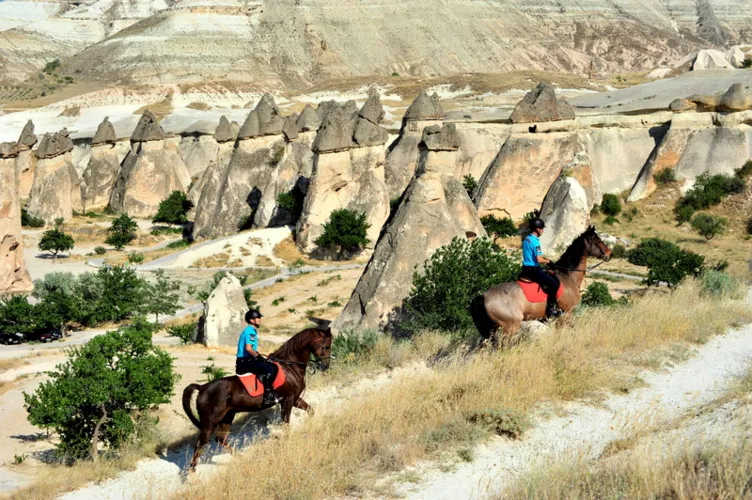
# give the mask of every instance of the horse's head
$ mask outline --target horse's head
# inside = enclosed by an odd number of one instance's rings
[[[587,251],[590,256],[601,259],[607,262],[611,259],[612,250],[604,243],[596,232],[594,226],[590,226],[585,233],[585,238],[584,239]]]
[[[314,331],[312,345],[312,353],[316,359],[318,367],[323,371],[327,370],[330,364],[331,358],[331,349],[333,337],[329,328],[325,329],[315,329]]]

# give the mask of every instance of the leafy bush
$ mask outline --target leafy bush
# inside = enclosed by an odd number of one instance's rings
[[[105,248],[101,246],[98,246],[94,248],[94,253],[97,255],[102,255],[106,254],[106,250]]]
[[[49,373],[51,380],[42,383],[33,394],[23,393],[30,423],[45,428],[53,428],[59,436],[58,453],[69,458],[97,457],[99,443],[110,449],[117,449],[129,440],[136,430],[136,416],[170,401],[177,378],[173,371],[171,355],[153,345],[151,325],[142,320],[130,326],[95,337],[84,346],[71,348],[67,361]]]
[[[666,255],[670,255],[679,251],[679,247],[673,243],[659,238],[648,238],[643,240],[635,247],[627,252],[627,258],[630,263],[635,265],[648,267],[660,260]]]
[[[72,249],[75,243],[73,237],[63,231],[61,226],[56,226],[55,228],[45,231],[38,245],[39,250],[50,252],[53,256],[55,260],[60,252],[66,252]]]
[[[708,241],[715,237],[715,236],[723,234],[726,230],[728,222],[724,217],[703,213],[699,213],[692,219],[691,224],[692,228],[696,231]]]
[[[370,240],[366,237],[367,231],[370,226],[366,221],[366,214],[363,212],[359,213],[353,210],[345,209],[339,209],[332,212],[328,222],[324,226],[324,233],[319,238],[315,240],[315,244],[322,248],[335,250],[340,253],[347,252],[351,253],[359,250],[364,246],[368,244]]]
[[[182,191],[175,190],[164,200],[160,204],[157,213],[152,220],[153,223],[180,224],[184,224],[188,222],[186,214],[193,206],[193,204]]]
[[[183,239],[176,241],[172,242],[167,245],[167,248],[174,249],[178,249],[185,248],[191,245],[191,242],[185,239]]]
[[[468,174],[463,177],[463,186],[467,192],[468,196],[472,198],[474,192],[478,185],[477,180],[470,174]]]
[[[147,293],[146,311],[155,315],[155,320],[158,324],[160,314],[174,314],[177,310],[179,306],[179,296],[177,292],[180,288],[180,283],[169,278],[165,273],[163,269],[158,269],[155,273],[156,282],[149,286]]]
[[[22,226],[27,227],[33,227],[35,228],[44,227],[45,223],[43,219],[36,217],[30,215],[25,208],[21,208],[21,222]]]
[[[612,258],[616,258],[621,259],[626,257],[627,255],[627,251],[625,246],[621,244],[616,244],[612,249]]]
[[[746,161],[743,166],[735,171],[735,176],[740,178],[745,179],[752,175],[752,159]]]
[[[184,345],[192,342],[193,335],[195,332],[197,327],[196,323],[187,323],[187,324],[171,326],[172,327],[167,328],[167,332],[168,336],[173,337],[180,339],[181,343]]]
[[[490,214],[484,216],[480,219],[481,223],[488,234],[501,238],[517,235],[518,233],[518,229],[511,218],[507,217],[503,218],[498,218],[494,215]]]
[[[611,215],[609,215],[603,220],[604,224],[608,225],[612,225],[618,223],[619,221],[617,218]]]
[[[140,264],[144,262],[145,257],[143,253],[137,251],[133,251],[128,254],[128,262],[134,264]]]
[[[136,222],[126,213],[121,213],[121,215],[113,221],[110,228],[107,229],[110,234],[106,239],[104,243],[114,246],[117,250],[121,250],[136,237],[136,233],[138,226]]]
[[[676,182],[676,178],[675,171],[670,168],[666,168],[653,175],[655,182],[660,186],[665,186]]]
[[[716,296],[724,296],[731,295],[737,291],[739,285],[737,281],[736,281],[726,273],[716,270],[706,270],[700,277],[700,282],[703,292],[709,295]]]
[[[607,285],[601,282],[594,282],[590,284],[582,295],[581,302],[584,306],[594,307],[605,306],[613,306],[616,302],[610,294]]]
[[[228,376],[228,371],[221,367],[216,367],[213,362],[211,365],[206,365],[202,366],[202,374],[206,374],[206,383],[211,382]]]
[[[166,234],[182,234],[184,228],[180,227],[154,227],[150,232],[151,235],[156,236],[160,236]]]
[[[334,337],[331,348],[332,356],[339,362],[345,362],[352,361],[370,352],[374,347],[378,339],[378,335],[375,331],[371,330],[358,331],[354,330],[347,330]]]
[[[288,192],[279,194],[277,198],[277,207],[289,213],[292,224],[296,223],[302,214],[304,201],[305,198],[302,192],[296,187]]]
[[[491,241],[486,238],[477,238],[471,242],[466,239],[454,238],[449,244],[438,249],[424,264],[424,271],[421,275],[418,271],[414,272],[411,292],[403,304],[405,315],[400,327],[408,333],[414,333],[426,329],[449,331],[462,331],[474,328],[469,310],[472,300],[494,285],[515,279],[519,273],[520,267],[505,254],[495,250]]]
[[[622,207],[620,202],[617,196],[613,194],[604,194],[602,201],[600,205],[600,209],[605,215],[614,217],[618,215],[622,211]]]
[[[277,207],[281,208],[290,212],[294,211],[296,203],[296,198],[290,193],[281,193],[277,198]]]
[[[712,175],[706,172],[697,177],[694,186],[686,193],[684,197],[677,201],[674,211],[679,222],[687,222],[693,212],[710,208],[720,203],[725,196],[743,191],[745,184],[743,177],[737,175],[731,176],[720,174]],[[691,208],[684,208],[680,210],[682,206]]]
[[[682,224],[691,220],[696,210],[691,206],[682,204],[677,204],[674,209],[675,218],[678,223]]]
[[[522,414],[514,411],[503,409],[487,409],[471,412],[466,416],[466,420],[474,424],[479,425],[500,436],[506,436],[515,439],[520,438],[525,430],[529,427],[529,420]]]
[[[671,254],[665,256],[648,268],[648,274],[644,282],[649,286],[657,286],[663,281],[671,288],[675,288],[685,277],[690,276],[698,277],[704,272],[704,256],[688,251],[680,249],[678,252]]]
[[[36,307],[28,302],[26,298],[20,295],[15,295],[8,298],[4,298],[0,299],[0,331],[10,333],[20,333],[26,337],[36,331],[38,327],[36,322],[37,316],[35,312]]]
[[[43,72],[47,74],[51,75],[57,71],[61,65],[61,63],[60,59],[54,59],[54,60],[46,63]]]

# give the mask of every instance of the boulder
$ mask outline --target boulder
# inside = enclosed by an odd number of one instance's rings
[[[592,207],[589,203],[585,190],[574,177],[560,176],[552,185],[547,193],[540,210],[540,216],[546,224],[546,230],[541,238],[541,248],[545,256],[550,259],[555,260],[561,256],[576,238],[586,230],[590,223],[590,211]]]
[[[131,141],[134,142],[160,141],[165,139],[165,134],[156,116],[151,111],[147,109],[143,114],[131,136]]]
[[[35,153],[36,157],[40,159],[56,157],[72,151],[74,146],[66,129],[62,129],[62,130],[51,135],[47,133],[40,142]]]
[[[236,134],[231,124],[227,118],[224,115],[220,117],[219,123],[215,130],[214,138],[217,143],[221,143],[225,142],[234,141],[236,137]]]
[[[284,122],[282,117],[280,116],[279,111],[273,98],[270,94],[264,94],[254,110],[258,113],[259,123],[259,135],[264,136],[281,134]]]
[[[697,108],[697,104],[689,99],[678,98],[670,103],[669,108],[672,112],[678,113],[695,110]]]
[[[291,116],[285,117],[283,126],[282,131],[288,141],[291,141],[297,138],[299,134],[298,127],[296,123],[296,116],[292,115]]]
[[[240,128],[237,136],[238,140],[248,139],[260,136],[260,125],[258,113],[253,109],[249,114],[242,126]]]
[[[373,329],[378,330],[391,329],[399,316],[403,301],[411,290],[413,271],[422,272],[424,263],[438,248],[451,242],[454,237],[464,238],[469,233],[485,236],[486,232],[481,224],[476,210],[460,181],[453,176],[457,153],[453,151],[432,151],[422,148],[416,174],[405,191],[398,207],[385,228],[381,232],[370,260],[344,309],[332,324],[333,331]]]
[[[13,142],[5,142],[0,144],[0,159],[12,158],[16,158],[19,153],[19,148],[17,143]]]
[[[713,69],[729,69],[734,68],[729,61],[728,61],[723,53],[717,50],[707,49],[703,49],[698,52],[692,64],[692,70],[695,71]]]
[[[246,325],[244,318],[245,314],[248,309],[244,296],[243,289],[238,279],[232,275],[226,275],[213,290],[204,305],[203,328],[196,340],[208,347],[216,347],[223,346],[232,347],[237,346],[239,336]]]
[[[34,132],[34,125],[32,120],[28,120],[23,129],[21,133],[17,142],[19,150],[28,150],[32,148],[37,142],[37,138]]]
[[[372,94],[367,100],[359,111],[359,117],[368,121],[375,125],[379,125],[385,116],[384,110],[378,94]]]
[[[444,121],[445,113],[441,105],[437,94],[430,95],[424,90],[415,99],[408,108],[402,120],[411,121]]]
[[[26,208],[30,215],[41,218],[48,224],[59,218],[67,220],[71,218],[74,210],[82,213],[83,207],[81,196],[81,182],[72,162],[70,151],[50,158],[40,158],[37,162],[29,201]],[[53,151],[59,142],[50,141],[47,151]]]
[[[96,132],[92,141],[92,146],[95,146],[103,144],[113,144],[116,142],[117,138],[114,128],[108,117],[105,117],[98,127]]]
[[[741,49],[739,46],[735,46],[725,52],[725,57],[731,65],[735,68],[743,68],[747,56]]]
[[[316,110],[309,104],[307,104],[301,113],[297,120],[297,126],[300,132],[317,131],[321,124],[321,118],[317,110]]]
[[[17,152],[17,143],[5,143],[0,146],[0,288],[0,296],[18,293],[29,293],[32,288],[32,283],[24,261],[22,243],[21,210],[20,198],[18,194],[18,180],[15,159],[10,153],[14,148]]]
[[[457,133],[455,124],[445,124],[442,128],[437,125],[428,126],[423,130],[422,143],[423,147],[430,151],[457,151],[460,146],[460,138]]]
[[[191,177],[178,152],[177,145],[173,142],[156,140],[145,142],[134,142],[131,150],[123,162],[110,198],[110,205],[114,210],[126,212],[133,217],[150,218],[156,215],[160,203],[176,190],[185,192],[189,186]]]
[[[342,105],[334,104],[326,104],[324,117],[313,144],[313,152],[320,153],[342,151],[353,148],[357,146],[353,139],[355,126],[358,119],[357,110],[355,113],[349,104]]]
[[[92,147],[91,154],[87,167],[82,176],[81,193],[83,212],[104,210],[109,204],[120,169],[119,155],[115,145],[104,142]]]
[[[378,146],[384,145],[388,139],[388,132],[383,128],[363,118],[359,118],[356,123],[353,135],[353,140],[359,147]]]
[[[554,88],[549,84],[540,82],[537,87],[529,92],[516,106],[510,118],[513,123],[528,123],[543,122],[574,119],[575,115],[573,108],[564,101],[557,99]]]
[[[720,96],[719,103],[719,108],[724,111],[742,111],[752,109],[752,92],[746,92],[750,88],[740,83],[735,83],[725,93]]]

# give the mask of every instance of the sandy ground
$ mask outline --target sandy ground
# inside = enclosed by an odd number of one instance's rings
[[[739,377],[749,369],[752,357],[752,324],[713,339],[699,349],[690,360],[662,373],[645,373],[642,377],[647,385],[627,395],[611,397],[597,407],[578,403],[566,405],[564,416],[544,420],[540,417],[535,427],[519,441],[497,438],[475,450],[473,463],[457,463],[452,472],[443,472],[436,468],[436,464],[421,464],[412,471],[424,480],[416,485],[401,485],[402,493],[409,498],[479,498],[504,491],[520,475],[569,455],[582,456],[588,459],[597,458],[609,443],[629,435],[631,424],[648,419],[654,423],[669,422],[683,415],[688,414],[717,398]]]

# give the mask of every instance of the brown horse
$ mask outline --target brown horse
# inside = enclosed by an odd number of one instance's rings
[[[227,442],[231,425],[236,414],[242,412],[252,412],[267,409],[262,406],[263,396],[251,397],[237,376],[229,376],[201,385],[192,383],[184,389],[182,401],[184,410],[191,421],[200,431],[190,469],[194,471],[203,449],[215,431],[217,441],[229,451],[233,451]],[[289,423],[293,406],[313,414],[313,410],[301,397],[305,387],[305,376],[311,354],[315,357],[319,367],[322,371],[328,368],[331,356],[332,333],[328,330],[313,328],[299,332],[268,357],[281,364],[286,376],[285,383],[276,390],[281,402],[283,423]],[[192,413],[191,398],[194,391],[198,391],[196,402],[198,418]]]
[[[471,307],[471,313],[476,326],[482,337],[490,340],[494,346],[498,341],[498,330],[500,327],[507,341],[513,338],[519,328],[522,321],[543,319],[546,313],[546,302],[532,303],[528,301],[517,281],[503,283],[492,287],[474,301]],[[589,256],[600,258],[606,261],[610,260],[611,251],[596,233],[594,227],[590,227],[574,241],[554,266],[556,275],[563,287],[563,292],[558,301],[560,307],[568,316],[580,300],[580,288],[587,270],[587,260]]]

